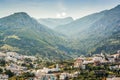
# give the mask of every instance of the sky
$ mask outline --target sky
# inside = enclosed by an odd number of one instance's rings
[[[31,16],[38,19],[41,18],[56,18],[73,17],[75,19],[80,18],[87,15],[98,12],[104,10],[113,8],[118,5],[120,4],[120,0],[0,0],[0,18],[17,12],[25,12],[29,14]]]

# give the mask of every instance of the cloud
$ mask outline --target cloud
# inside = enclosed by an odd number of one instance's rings
[[[59,18],[61,17],[61,14],[59,13],[57,13],[56,17]]]
[[[66,16],[66,12],[62,12],[61,14],[62,16]]]
[[[67,15],[66,12],[59,12],[61,13],[57,13],[56,16],[58,18],[62,18],[66,16]]]

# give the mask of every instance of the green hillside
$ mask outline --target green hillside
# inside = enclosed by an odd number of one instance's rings
[[[92,14],[76,20],[68,24],[60,26],[57,27],[56,30],[62,33],[63,33],[69,37],[72,38],[72,44],[68,44],[74,48],[78,48],[81,51],[83,51],[83,54],[88,53],[100,53],[101,51],[105,51],[107,53],[111,53],[115,52],[120,49],[120,41],[119,43],[120,39],[119,37],[120,31],[120,5],[116,6],[115,8],[108,10],[103,11],[98,13]]]
[[[64,25],[58,26],[54,29],[53,30],[48,28],[48,26],[45,26],[36,20],[32,18],[26,13],[22,12],[18,13],[15,13],[11,15],[6,17],[0,18],[0,50],[3,51],[13,51],[17,52],[21,54],[32,55],[36,55],[42,57],[42,58],[47,60],[52,59],[50,60],[70,59],[74,57],[78,56],[82,54],[84,55],[88,55],[90,53],[96,54],[97,53],[101,53],[102,51],[106,53],[114,53],[118,50],[120,50],[120,5],[119,5],[114,8],[109,10],[101,11],[102,12],[92,14],[76,20]],[[66,20],[66,22],[64,20],[65,24],[68,20]],[[57,21],[62,23],[61,21]],[[54,27],[52,26],[50,25],[50,27]]]
[[[16,13],[14,14],[0,19],[0,49],[3,51],[14,51],[18,52],[22,54],[33,55],[39,55],[44,58],[53,59],[66,59],[70,57],[64,52],[65,51],[59,50],[57,45],[61,44],[61,45],[65,43],[65,40],[63,35],[59,34],[48,28],[47,27],[40,24],[34,19],[32,18],[27,14],[23,12],[19,13]]]

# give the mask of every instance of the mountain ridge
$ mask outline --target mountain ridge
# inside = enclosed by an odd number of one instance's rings
[[[29,16],[28,15],[28,14],[21,12],[23,13],[16,13],[6,17],[0,19],[0,34],[1,32],[0,39],[0,50],[7,51],[14,51],[18,52],[22,54],[33,55],[39,55],[44,58],[48,59],[52,59],[54,55],[54,57],[57,57],[54,59],[62,59],[69,58],[69,56],[62,51],[60,51],[57,47],[58,44],[63,43],[63,42],[64,39],[62,35],[56,32],[37,22],[38,21],[34,19]],[[17,50],[17,51],[14,49],[15,47]]]
[[[96,53],[100,53],[100,50],[102,51],[102,49],[106,51],[104,52],[110,53],[114,52],[118,49],[119,49],[115,43],[114,47],[112,46],[114,44],[109,43],[109,39],[114,36],[114,32],[119,32],[116,34],[119,34],[120,24],[119,26],[120,22],[120,17],[119,19],[120,13],[120,5],[117,6],[109,10],[105,10],[98,13],[95,13],[84,17],[76,20],[68,24],[64,25],[58,27],[57,31],[65,34],[66,35],[71,37],[72,35],[73,40],[72,40],[74,44],[78,44],[73,47],[75,47],[76,46],[80,48],[80,50],[84,50],[86,54],[87,53],[92,53],[90,52]],[[101,47],[105,45],[104,44],[108,45],[112,45],[107,47],[102,48],[97,52],[95,51],[97,47]],[[118,36],[114,37],[115,39],[115,40],[120,41],[120,40],[115,38],[119,37]],[[114,50],[110,51],[111,47],[113,47]],[[108,43],[110,44],[105,44]],[[118,46],[120,45],[119,43]],[[107,49],[108,48],[110,49]],[[105,50],[106,49],[108,50]]]

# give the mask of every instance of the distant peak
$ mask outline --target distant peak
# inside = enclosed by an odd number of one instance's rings
[[[17,13],[13,13],[16,14],[28,14],[25,12],[15,12]]]
[[[10,15],[6,16],[2,18],[4,20],[5,19],[13,21],[26,21],[32,19],[27,13],[23,12],[16,12],[18,13],[14,13]]]
[[[63,18],[41,18],[39,19],[46,20],[44,19],[51,20],[61,20],[66,19],[73,20],[73,18],[71,17],[65,17]]]
[[[25,12],[18,12],[13,14],[14,15],[27,15],[27,16],[29,15]]]
[[[63,19],[74,19],[71,17],[66,17]]]

